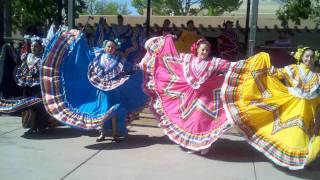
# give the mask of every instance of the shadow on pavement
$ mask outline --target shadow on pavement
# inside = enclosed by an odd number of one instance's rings
[[[144,127],[155,128],[159,128],[159,126],[155,125],[141,124],[132,124],[129,126],[136,127]]]
[[[44,139],[42,140],[51,139],[57,139],[74,138],[82,136],[98,137],[98,132],[95,130],[85,130],[72,128],[66,127],[57,127],[55,128],[51,128],[45,131],[46,132],[28,134],[28,133],[23,134],[21,137],[28,139]]]
[[[302,170],[298,170],[294,171],[287,168],[282,167],[275,165],[272,161],[267,158],[260,152],[256,150],[252,147],[245,141],[235,141],[227,139],[221,139],[216,142],[210,147],[210,151],[205,155],[203,157],[210,159],[231,162],[269,162],[276,169],[285,173],[289,176],[292,176],[307,179],[320,179],[320,160],[319,158],[311,164],[311,168],[306,168]]]
[[[220,139],[219,140],[211,145],[209,152],[205,155],[202,156],[209,159],[216,160],[230,162],[252,162],[254,157],[255,150],[245,141],[241,140]],[[264,158],[258,158],[257,161],[268,161]]]
[[[91,145],[85,146],[85,148],[96,150],[105,150],[126,149],[132,149],[145,147],[157,144],[175,144],[169,140],[166,136],[156,137],[158,136],[138,135],[129,135],[129,136],[118,143],[112,141],[111,138],[105,138],[107,139],[103,142]]]
[[[286,168],[284,168],[274,165],[274,167],[275,167],[281,171],[282,171],[288,175],[288,176],[292,176],[306,179],[319,180],[320,178],[320,160],[319,158],[311,164],[311,167],[306,167],[306,168],[302,170],[292,171]]]

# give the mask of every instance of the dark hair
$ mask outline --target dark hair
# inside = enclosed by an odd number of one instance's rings
[[[122,15],[119,14],[117,17],[118,19],[122,19],[123,20],[124,19]]]
[[[165,19],[164,22],[168,21],[170,23],[172,22],[168,19]]]
[[[227,21],[223,23],[223,27],[224,25],[226,28],[227,24],[232,24],[233,26],[233,21],[227,20]]]
[[[187,24],[187,25],[191,23],[194,24],[194,21],[192,20],[188,20],[186,24]]]
[[[197,56],[197,51],[201,43],[202,44],[207,44],[209,47],[209,51],[210,49],[209,56],[211,52],[211,44],[208,40],[204,38],[201,38],[199,39],[192,44],[190,50],[191,54],[194,54],[192,55]]]
[[[113,39],[105,40],[103,42],[103,47],[105,47],[106,46],[108,42],[112,42],[116,47],[116,49],[120,49],[121,47],[121,41],[120,43],[119,39],[115,38],[117,39]]]
[[[299,60],[302,60],[302,58],[305,53],[305,52],[311,50],[309,51],[313,51],[314,55],[316,51],[314,48],[308,47],[305,49],[304,49],[303,53],[301,55],[301,59]]]

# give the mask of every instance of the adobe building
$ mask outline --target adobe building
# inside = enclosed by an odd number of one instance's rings
[[[233,21],[235,26],[234,27],[240,38],[240,42],[244,44],[245,32],[246,10],[247,1],[244,0],[242,4],[238,10],[230,13],[226,13],[221,16],[157,16],[151,15],[150,24],[151,28],[155,29],[162,26],[164,19],[170,19],[171,25],[177,32],[186,27],[186,22],[189,20],[193,20],[196,27],[203,36],[213,38],[218,36],[223,29],[223,23],[228,20]],[[278,39],[279,31],[283,29],[280,22],[275,15],[276,11],[280,7],[279,3],[269,0],[263,0],[265,1],[260,1],[258,22],[256,38],[256,46],[263,46],[272,44],[274,40]],[[297,26],[292,23],[288,24],[287,30],[293,46],[303,45],[307,46],[311,46],[320,50],[320,27],[316,25],[316,23],[311,20],[304,20]],[[129,24],[134,27],[138,24],[142,25],[146,20],[146,16],[124,16],[124,24]],[[114,15],[102,15],[107,19],[107,23],[110,24],[117,23],[117,17]],[[87,20],[87,16],[80,16],[76,21],[76,25],[80,23],[85,24]],[[94,27],[99,20],[100,15],[93,16],[93,20],[90,20],[90,24]]]

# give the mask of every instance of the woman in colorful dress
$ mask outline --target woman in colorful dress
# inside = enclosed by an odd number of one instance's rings
[[[39,78],[40,71],[39,66],[40,68],[40,61],[43,53],[43,49],[42,42],[40,38],[41,37],[35,37],[31,38],[31,52],[29,53],[25,53],[21,55],[21,64],[17,67],[16,78],[17,83],[19,86],[26,87],[25,90],[26,90],[25,95],[27,96],[32,94],[35,95],[36,91],[39,95],[40,91],[40,76]],[[33,90],[36,88],[38,90]]]
[[[194,26],[194,22],[191,20],[190,19],[187,23],[187,27],[185,30],[181,31],[180,35],[179,35],[177,40],[175,43],[175,45],[179,53],[188,53],[192,44],[193,43],[201,37],[197,30],[196,30]]]
[[[169,138],[176,143],[192,151],[203,151],[200,153],[205,154],[210,146],[214,142],[229,129],[232,125],[226,118],[220,99],[220,89],[224,80],[224,76],[230,64],[225,60],[210,56],[210,45],[208,41],[204,39],[200,39],[193,44],[191,50],[191,54],[179,54],[175,48],[172,35],[166,36],[155,37],[148,40],[145,45],[147,53],[141,63],[141,65],[145,72],[145,88],[151,99],[151,106],[156,116],[160,122],[159,124]]]
[[[14,74],[16,83],[22,90],[22,96],[5,98],[1,99],[0,106],[0,112],[7,113],[15,113],[22,112],[22,124],[24,128],[29,128],[28,133],[33,133],[44,132],[48,126],[48,122],[50,118],[46,112],[43,106],[41,97],[40,84],[40,63],[43,51],[42,41],[39,37],[33,36],[31,39],[31,52],[22,54],[21,59],[21,64],[17,65],[16,69],[13,74]],[[7,81],[11,81],[8,78]]]
[[[225,82],[222,89],[224,105],[228,117],[232,119],[242,132],[250,144],[279,166],[286,167],[293,170],[302,169],[316,158],[320,150],[319,125],[319,119],[320,111],[319,107],[320,101],[319,89],[320,85],[320,75],[318,70],[315,66],[315,51],[307,47],[298,50],[295,56],[297,63],[277,69],[271,66],[269,54],[265,53],[260,53],[252,57],[245,61],[239,61],[232,66],[227,74]]]
[[[145,105],[146,97],[141,88],[142,80],[142,72],[137,70],[134,66],[127,65],[126,60],[117,52],[115,46],[118,44],[113,41],[106,41],[105,46],[101,49],[96,49],[94,53],[88,46],[87,42],[81,31],[75,30],[71,30],[57,35],[48,50],[45,56],[42,68],[42,92],[45,106],[49,114],[65,124],[82,129],[98,129],[101,133],[97,141],[102,141],[105,137],[105,130],[113,130],[112,136],[118,141],[118,136],[124,136],[127,134],[126,125],[126,119],[130,114],[135,112]],[[112,128],[112,121],[115,128]]]
[[[16,75],[16,81],[18,85],[24,88],[24,97],[34,97],[41,98],[40,81],[40,62],[43,54],[44,48],[42,44],[42,38],[34,36],[31,39],[31,53],[26,53],[21,55],[21,64],[17,68]],[[31,133],[39,132],[43,132],[48,125],[49,116],[45,110],[42,103],[41,103],[22,112],[22,123],[24,128],[30,128],[29,131]]]
[[[112,135],[116,141],[118,136],[126,136],[127,132],[126,125],[126,118],[128,114],[135,111],[144,106],[146,98],[140,86],[142,83],[142,72],[138,71],[136,67],[129,63],[126,63],[126,60],[119,52],[115,51],[121,47],[120,43],[116,40],[112,41],[107,39],[104,44],[104,49],[100,52],[96,52],[96,57],[89,66],[88,77],[92,85],[99,89],[104,91],[108,91],[108,104],[113,104],[120,103],[120,106],[117,112],[112,117],[111,121],[106,121],[103,125],[103,129],[100,134],[97,140],[98,142],[104,140],[106,131],[112,131]],[[128,91],[134,91],[135,95],[134,95]],[[140,99],[133,99],[138,98]]]

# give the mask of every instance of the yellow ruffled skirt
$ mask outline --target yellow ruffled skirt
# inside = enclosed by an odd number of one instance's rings
[[[268,53],[260,53],[244,61],[237,62],[233,65],[227,75],[222,90],[225,109],[229,118],[231,118],[243,133],[251,145],[260,151],[277,164],[292,169],[301,169],[316,158],[320,150],[320,136],[314,134],[314,123],[316,107],[320,104],[320,97],[313,99],[306,99],[298,98],[290,94],[286,86],[278,79],[269,74],[270,64],[270,59]]]

